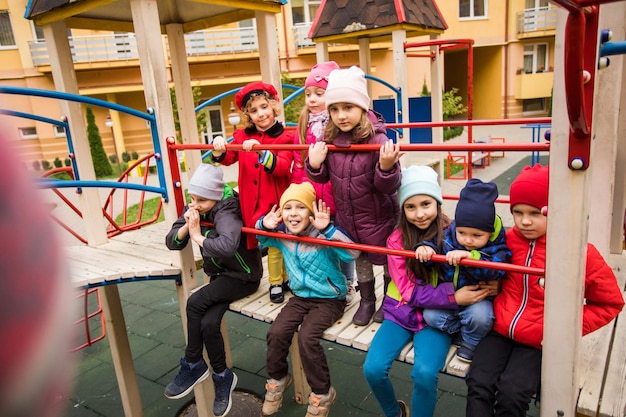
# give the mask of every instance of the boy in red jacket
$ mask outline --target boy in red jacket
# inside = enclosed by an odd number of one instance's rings
[[[541,377],[541,366],[544,306],[544,278],[516,272],[508,272],[503,280],[501,293],[493,299],[495,319],[493,331],[481,341],[476,349],[472,366],[466,382],[468,387],[466,416],[525,416],[532,396],[538,391]],[[547,207],[549,169],[538,164],[533,167],[526,167],[512,183],[510,191],[510,205],[515,226],[507,231],[506,241],[512,252],[512,264],[545,269],[547,219],[544,214]],[[598,251],[592,244],[588,243],[584,294],[586,302],[583,308],[583,336],[607,324],[618,315],[625,304],[615,276]]]

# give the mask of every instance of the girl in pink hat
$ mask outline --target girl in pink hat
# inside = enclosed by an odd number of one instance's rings
[[[305,106],[300,115],[294,140],[294,144],[305,144],[310,145],[323,140],[324,129],[328,123],[329,117],[326,107],[325,93],[328,85],[329,72],[340,68],[336,62],[329,61],[314,65],[305,81]],[[293,151],[294,163],[292,169],[292,183],[297,184],[310,181],[307,177],[304,167],[307,151]],[[331,183],[329,181],[324,183],[313,183],[317,199],[322,199],[329,208],[333,220],[336,214],[336,210]],[[355,272],[355,261],[345,263],[341,261],[341,271],[346,277],[348,285],[348,292],[346,296],[347,306],[352,303],[355,292],[353,284]]]

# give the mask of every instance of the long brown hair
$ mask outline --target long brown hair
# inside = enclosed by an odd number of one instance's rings
[[[363,111],[360,122],[351,130],[352,137],[351,138],[351,143],[357,144],[363,142],[375,134],[374,126],[369,119],[367,110],[362,109]],[[341,130],[335,125],[329,111],[329,120],[324,132],[324,141],[327,143],[332,143]]]
[[[301,144],[306,144],[307,137],[308,123],[310,114],[310,110],[305,106],[301,112],[298,119],[298,132],[297,130],[298,138],[298,142]],[[304,162],[306,158],[308,150],[301,150],[300,154],[302,162]]]
[[[437,203],[437,216],[427,229],[422,230],[409,222],[402,206],[398,223],[402,236],[402,247],[406,250],[415,250],[415,246],[424,241],[436,242],[437,246],[436,252],[441,253],[443,237],[443,230],[448,227],[451,221],[442,211],[441,204]],[[406,259],[406,272],[408,277],[411,277],[411,272],[427,284],[437,285],[437,278],[440,274],[440,268],[438,263],[433,263],[431,267],[427,267],[415,257]]]

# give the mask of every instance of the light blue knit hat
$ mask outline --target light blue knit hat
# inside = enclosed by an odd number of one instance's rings
[[[443,203],[441,187],[438,182],[438,173],[428,166],[411,166],[402,170],[402,177],[401,184],[398,190],[398,194],[400,207],[403,207],[404,202],[409,198],[415,195],[427,195],[433,197],[439,204]]]

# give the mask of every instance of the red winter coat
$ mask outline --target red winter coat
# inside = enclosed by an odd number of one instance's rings
[[[257,152],[236,151],[228,150],[223,155],[213,159],[223,165],[230,165],[239,161],[238,178],[238,185],[241,209],[244,226],[253,228],[260,217],[268,213],[274,204],[278,205],[282,194],[290,184],[290,175],[293,150],[270,151],[275,155],[275,162],[273,168],[269,169],[260,164]],[[256,131],[255,127],[237,130],[233,134],[234,139],[232,143],[240,145],[248,139],[256,139],[262,144],[293,144],[293,135],[285,130],[281,123],[277,123],[265,132]],[[258,246],[258,242],[255,235],[247,234],[248,249]]]
[[[508,272],[502,282],[502,292],[494,298],[494,311],[495,317],[494,330],[500,334],[527,345],[540,349],[542,345],[544,309],[544,288],[539,282],[540,277],[516,272]],[[605,325],[615,318],[624,306],[624,301],[615,276],[611,268],[592,244],[587,244],[587,252],[583,314],[583,336]],[[533,241],[524,238],[515,226],[507,231],[506,242],[512,253],[511,263],[530,267],[545,268],[546,240],[545,236]]]

